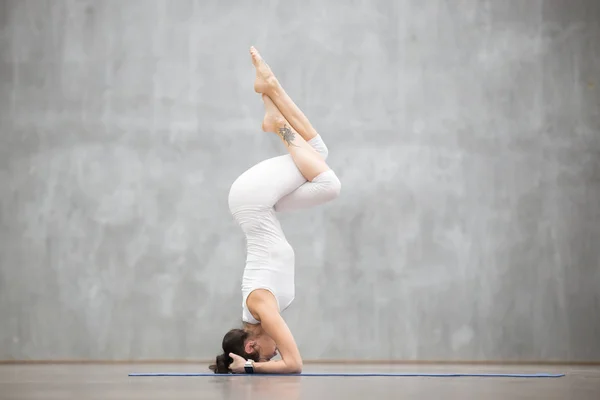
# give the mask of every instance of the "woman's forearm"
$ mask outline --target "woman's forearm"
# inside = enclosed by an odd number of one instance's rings
[[[260,374],[298,374],[302,372],[302,362],[299,363],[282,360],[277,360],[273,361],[263,362],[258,362],[254,363],[254,367],[255,373]]]

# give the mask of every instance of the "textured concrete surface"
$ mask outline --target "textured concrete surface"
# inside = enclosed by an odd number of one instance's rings
[[[127,377],[132,372],[178,371],[183,372],[204,372],[207,366],[153,365],[74,365],[20,365],[16,366],[0,365],[0,399],[5,400],[63,399],[67,398],[108,400],[117,399],[142,398],[146,400],[159,399],[191,399],[198,400],[221,399],[284,399],[288,400],[313,399],[363,399],[367,398],[388,399],[408,398],[461,400],[475,398],[483,398],[493,400],[518,399],[561,400],[567,399],[596,400],[600,397],[600,368],[583,368],[527,366],[499,367],[465,366],[351,366],[309,366],[310,372],[350,372],[354,373],[373,372],[418,372],[439,373],[536,373],[540,371],[567,374],[560,378],[542,379],[461,377],[457,378],[365,377],[255,377],[239,376],[200,377]]]
[[[0,8],[0,359],[207,359],[217,354],[223,332],[239,323],[244,246],[242,234],[228,214],[226,199],[229,186],[246,167],[284,151],[275,138],[260,131],[262,104],[252,90],[253,72],[246,49],[253,44],[262,51],[290,94],[307,113],[330,147],[330,163],[344,184],[340,199],[324,207],[281,217],[297,256],[297,300],[285,316],[306,359],[487,359],[600,360],[600,2],[595,0],[319,1],[70,1],[2,0]]]

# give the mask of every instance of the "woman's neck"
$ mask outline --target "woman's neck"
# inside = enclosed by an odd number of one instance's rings
[[[250,333],[250,335],[255,336],[259,336],[262,332],[262,328],[260,324],[254,324],[244,323],[244,329],[245,331]]]

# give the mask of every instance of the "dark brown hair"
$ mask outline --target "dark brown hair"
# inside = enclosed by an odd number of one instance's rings
[[[245,352],[245,342],[250,337],[250,333],[245,331],[242,329],[232,329],[225,334],[222,343],[223,354],[217,356],[215,364],[208,366],[215,374],[226,374],[231,373],[229,367],[233,360],[229,355],[229,353],[234,353],[246,359],[251,359],[257,363],[260,355],[256,352],[249,354]]]

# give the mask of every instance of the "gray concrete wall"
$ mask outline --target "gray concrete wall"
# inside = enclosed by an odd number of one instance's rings
[[[46,1],[2,0],[0,4],[0,359],[207,359],[217,354],[224,331],[240,323],[240,286],[244,260],[244,238],[227,211],[228,186],[245,169],[261,159],[285,153],[275,137],[261,132],[262,104],[251,88],[254,74],[247,51],[250,44],[259,47],[286,88],[319,129],[330,149],[330,163],[344,184],[340,199],[323,207],[281,217],[297,256],[297,299],[285,316],[306,359],[600,360],[600,2],[595,0],[317,1]]]

